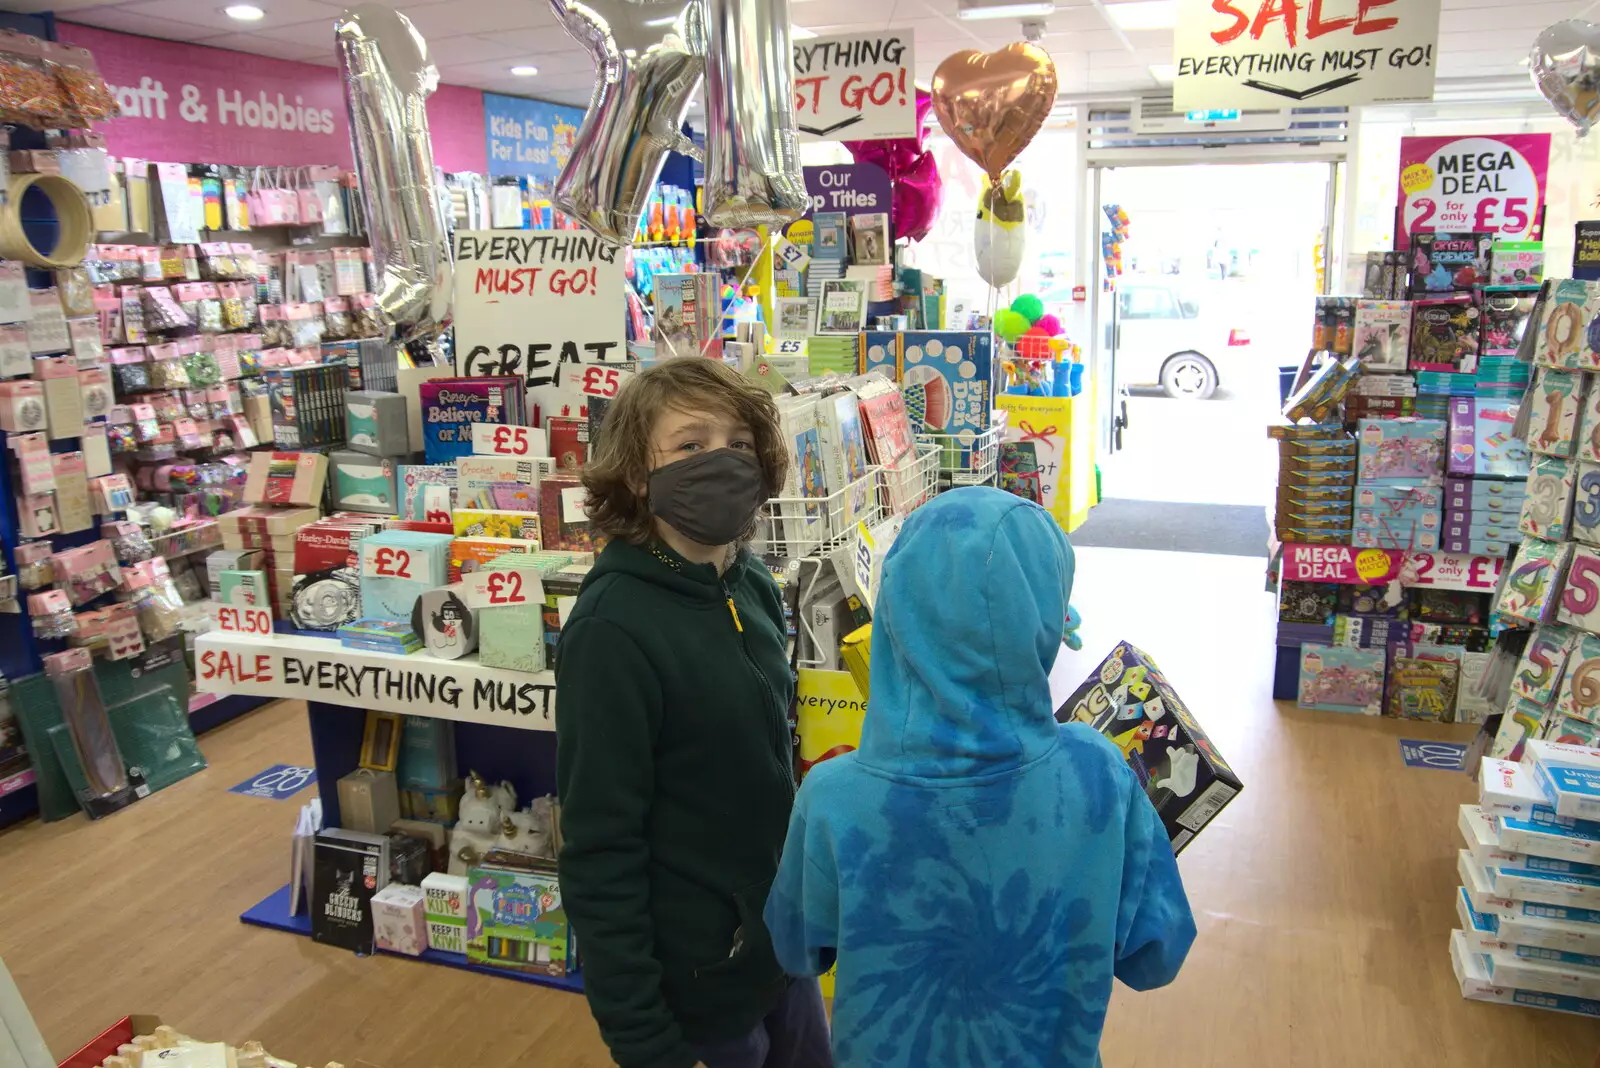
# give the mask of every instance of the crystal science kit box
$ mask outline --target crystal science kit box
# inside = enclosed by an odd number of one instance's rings
[[[1168,832],[1174,852],[1178,852],[1243,789],[1241,780],[1220,754],[1149,655],[1122,641],[1055,713],[1059,723],[1083,722],[1108,737],[1120,750],[1156,808]]]

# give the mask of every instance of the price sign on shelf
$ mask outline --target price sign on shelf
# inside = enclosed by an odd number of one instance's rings
[[[531,570],[515,568],[479,570],[465,577],[461,584],[460,597],[469,608],[489,608],[544,603],[545,595],[539,574]]]
[[[412,552],[406,549],[383,545],[363,544],[361,554],[361,578],[391,578],[408,579],[421,577],[420,561],[414,559]]]
[[[221,605],[218,609],[218,621],[220,629],[225,632],[238,633],[250,635],[271,635],[273,631],[273,620],[270,612],[266,608],[228,605]]]
[[[471,425],[473,453],[477,455],[493,455],[519,457],[536,456],[548,456],[547,434],[542,428],[476,423]]]
[[[623,364],[592,364],[583,366],[579,369],[577,379],[580,391],[585,395],[609,399],[614,398],[623,386],[636,372],[635,366]]]

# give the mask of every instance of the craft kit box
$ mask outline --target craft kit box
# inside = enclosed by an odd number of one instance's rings
[[[1436,484],[1442,480],[1444,469],[1446,423],[1442,420],[1420,419],[1360,420],[1358,437],[1359,449],[1359,482],[1404,485],[1418,480]]]
[[[1056,712],[1058,722],[1083,722],[1107,736],[1120,750],[1162,818],[1174,851],[1181,851],[1243,788],[1241,780],[1220,754],[1148,654],[1122,641]]]
[[[1297,703],[1301,708],[1378,716],[1380,712],[1384,694],[1385,652],[1383,648],[1354,648],[1306,643],[1301,646]]]
[[[470,962],[518,971],[565,977],[570,963],[575,966],[572,934],[564,909],[555,863],[498,850],[490,850],[479,865],[469,869],[470,896],[467,921],[467,955]]]

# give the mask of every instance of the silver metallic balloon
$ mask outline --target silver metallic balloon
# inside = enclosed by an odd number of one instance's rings
[[[705,42],[702,0],[653,3],[642,0],[549,0],[567,31],[596,59],[596,79],[590,105],[575,140],[573,150],[558,179],[551,199],[556,207],[599,235],[621,243],[631,243],[669,150],[686,151],[692,146],[680,132],[689,106],[703,79]]]
[[[808,204],[797,145],[788,0],[706,0],[709,46],[707,61],[707,161],[705,169],[705,214],[710,225],[721,227],[779,226],[801,217]]]
[[[1600,26],[1581,19],[1568,19],[1551,25],[1538,35],[1529,53],[1530,74],[1537,89],[1559,114],[1575,126],[1580,137],[1585,135],[1600,117]]]
[[[394,330],[394,340],[407,341],[437,333],[448,318],[451,295],[451,264],[446,215],[438,193],[425,104],[438,85],[438,72],[428,55],[426,43],[406,17],[387,7],[369,4],[345,11],[335,23],[336,44],[350,118],[356,163],[374,251],[381,270],[379,305]]]

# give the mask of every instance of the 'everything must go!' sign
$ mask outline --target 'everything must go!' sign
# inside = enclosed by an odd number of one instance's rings
[[[1396,244],[1402,250],[1408,248],[1411,234],[1433,232],[1488,232],[1505,241],[1537,240],[1545,198],[1551,139],[1548,133],[1453,137],[1406,137],[1401,139],[1399,205],[1403,222]]]
[[[1179,0],[1174,39],[1174,106],[1181,111],[1223,108],[1287,108],[1299,105],[1331,106],[1432,99],[1436,65],[1440,0],[1184,0]]]
[[[915,68],[911,30],[892,30],[831,36],[795,41],[792,47],[796,119],[801,141],[895,139],[916,136]]]
[[[622,247],[580,231],[459,231],[455,238],[454,318],[458,367],[463,376],[522,375],[540,415],[578,413],[584,404],[579,369],[583,365],[626,362],[624,271]]]

